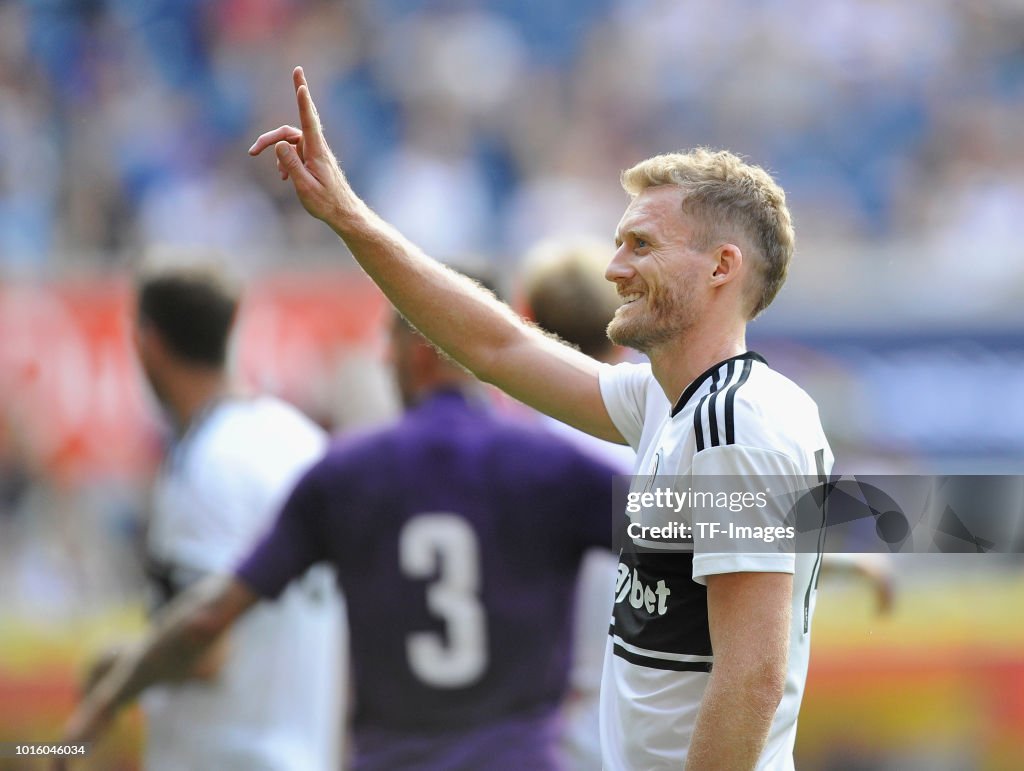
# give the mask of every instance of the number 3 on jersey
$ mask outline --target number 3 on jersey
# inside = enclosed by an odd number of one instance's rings
[[[426,600],[429,611],[446,622],[446,635],[420,631],[408,635],[406,642],[407,657],[412,673],[426,684],[437,688],[456,688],[470,685],[482,676],[487,664],[487,637],[485,613],[480,601],[480,568],[478,543],[473,528],[462,518],[452,513],[424,513],[414,517],[405,524],[399,535],[399,554],[401,571],[411,579],[437,578],[427,587]]]

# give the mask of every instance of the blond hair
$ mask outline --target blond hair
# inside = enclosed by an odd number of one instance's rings
[[[750,285],[751,307],[749,318],[754,318],[772,302],[785,281],[794,246],[795,234],[783,190],[764,169],[747,163],[731,152],[699,148],[689,152],[662,154],[643,161],[622,173],[621,184],[633,198],[649,186],[676,185],[684,191],[682,212],[694,220],[693,248],[704,251],[722,242],[742,241],[754,249],[756,270],[761,280],[759,286]]]
[[[572,344],[588,355],[601,360],[613,346],[606,335],[606,329],[621,301],[613,284],[603,278],[611,251],[605,243],[590,237],[576,237],[571,239],[547,240],[533,247],[526,257],[522,282],[525,299],[534,320],[541,328]]]

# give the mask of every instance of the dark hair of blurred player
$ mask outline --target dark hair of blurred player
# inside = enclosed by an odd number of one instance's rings
[[[229,338],[239,304],[240,292],[226,277],[210,267],[170,269],[146,269],[137,281],[137,312],[134,336],[138,358],[151,387],[179,427],[187,425],[195,412],[217,393],[227,387],[225,370]]]
[[[140,325],[157,329],[169,348],[180,357],[196,364],[222,367],[226,361],[228,338],[239,304],[239,290],[224,276],[211,268],[198,268],[160,272],[150,271],[144,272],[138,283],[138,308]]]

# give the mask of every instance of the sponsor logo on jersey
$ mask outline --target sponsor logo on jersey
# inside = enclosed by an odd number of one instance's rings
[[[667,613],[668,606],[668,598],[672,594],[664,579],[660,579],[653,587],[644,584],[640,579],[636,569],[631,569],[621,562],[618,566],[615,597],[616,604],[627,602],[636,610],[645,609],[649,614],[663,616]]]

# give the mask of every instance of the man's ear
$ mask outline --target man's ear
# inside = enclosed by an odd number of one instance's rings
[[[736,244],[726,243],[721,245],[715,250],[714,257],[715,261],[714,270],[711,276],[711,286],[716,287],[722,286],[735,279],[739,274],[743,264],[743,255],[741,250]]]

